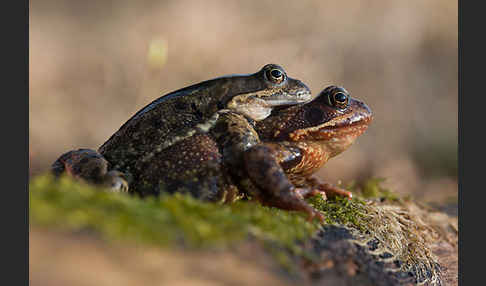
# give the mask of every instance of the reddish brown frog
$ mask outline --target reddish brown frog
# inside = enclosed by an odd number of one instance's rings
[[[372,119],[372,112],[366,104],[356,99],[350,97],[349,93],[342,87],[330,86],[323,90],[316,99],[309,103],[272,111],[271,115],[263,121],[255,123],[255,129],[263,143],[254,146],[245,153],[244,164],[247,173],[252,182],[259,189],[272,191],[253,191],[256,197],[265,204],[291,210],[299,210],[307,212],[311,217],[316,216],[322,220],[322,215],[307,204],[303,198],[318,194],[337,195],[352,198],[352,193],[327,183],[322,183],[310,176],[321,168],[328,160],[346,150],[367,128]]]

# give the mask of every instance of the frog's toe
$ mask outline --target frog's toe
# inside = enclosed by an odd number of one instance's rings
[[[327,197],[325,192],[318,189],[297,188],[296,188],[295,191],[298,196],[305,199],[319,195],[325,200],[327,200]]]
[[[125,174],[121,172],[117,171],[111,171],[106,174],[105,185],[110,188],[111,192],[128,192],[129,188],[128,182],[125,178]]]
[[[326,193],[332,197],[339,196],[344,197],[350,200],[351,200],[353,195],[352,194],[351,192],[340,188],[334,187],[330,189],[328,189],[324,192]]]
[[[335,186],[331,184],[327,183],[321,183],[316,186],[315,186],[319,191],[324,192],[327,196],[328,197],[334,197],[338,196],[343,197],[350,199],[352,199],[352,192],[346,190]]]
[[[325,218],[323,214],[315,209],[309,212],[308,213],[308,217],[307,219],[309,222],[313,222],[311,221],[316,218],[317,219],[322,223],[326,222],[325,221]]]

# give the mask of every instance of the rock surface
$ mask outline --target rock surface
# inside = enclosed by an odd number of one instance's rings
[[[227,205],[204,203],[189,197],[172,196],[153,200],[142,200],[125,195],[105,192],[68,180],[54,181],[46,177],[35,181],[30,186],[29,278],[32,285],[144,285],[148,284],[193,285],[391,285],[458,285],[458,231],[457,218],[410,200],[397,199],[382,191],[378,198],[345,200],[315,200],[310,202],[326,216],[327,222],[323,225],[306,221],[301,214],[263,207],[249,202],[239,202]]]

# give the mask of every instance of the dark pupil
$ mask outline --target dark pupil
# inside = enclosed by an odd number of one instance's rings
[[[345,103],[347,99],[347,96],[344,94],[340,92],[335,95],[335,99],[336,101],[341,103]]]
[[[281,71],[277,70],[273,70],[272,69],[271,74],[274,78],[280,78],[282,75]]]

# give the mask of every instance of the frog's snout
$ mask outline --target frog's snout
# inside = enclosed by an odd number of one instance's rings
[[[356,114],[355,117],[360,119],[356,121],[361,121],[367,124],[372,121],[373,117],[372,111],[371,110],[368,105],[361,101],[353,98],[352,101],[355,111]]]
[[[292,88],[287,92],[294,97],[299,102],[307,102],[311,100],[312,98],[312,94],[310,89],[306,84],[299,80],[291,78],[289,78],[288,81],[288,86]]]

